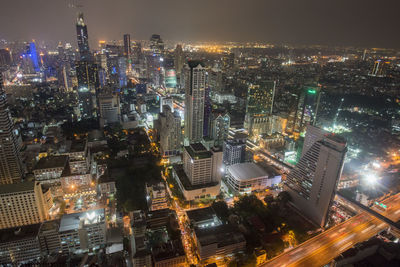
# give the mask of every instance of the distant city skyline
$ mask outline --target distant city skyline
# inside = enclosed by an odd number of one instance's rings
[[[261,41],[275,43],[308,44],[334,45],[391,48],[400,48],[400,37],[393,26],[398,24],[396,11],[400,8],[399,1],[390,0],[381,5],[372,0],[360,1],[335,1],[322,3],[316,0],[298,1],[291,0],[281,1],[269,1],[253,0],[246,2],[234,0],[191,2],[180,0],[160,1],[118,0],[114,1],[98,0],[69,0],[59,1],[41,0],[35,1],[13,0],[2,0],[0,12],[0,39],[15,40],[36,40],[69,42],[76,45],[75,30],[76,15],[80,11],[84,12],[92,48],[100,40],[120,40],[125,33],[131,34],[133,40],[148,40],[153,33],[160,34],[164,40],[185,41]],[[82,5],[79,9],[70,7],[72,3]]]

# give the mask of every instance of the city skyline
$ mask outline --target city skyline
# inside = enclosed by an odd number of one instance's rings
[[[167,40],[182,41],[255,41],[275,43],[329,45],[370,47],[391,48],[400,48],[400,38],[393,27],[397,22],[395,11],[399,9],[400,5],[397,1],[386,1],[385,5],[375,5],[375,1],[338,1],[322,4],[314,0],[300,2],[291,0],[275,2],[254,0],[246,4],[238,0],[230,1],[204,1],[200,4],[195,3],[191,4],[181,0],[147,2],[119,0],[118,5],[114,2],[86,0],[75,0],[57,1],[42,0],[37,3],[32,3],[21,0],[13,1],[6,0],[0,12],[0,39],[17,40],[26,40],[33,39],[56,42],[61,41],[75,44],[74,31],[72,24],[78,12],[84,12],[86,22],[89,28],[90,46],[97,47],[98,40],[120,40],[125,33],[130,33],[133,40],[146,40],[154,33],[158,33]],[[201,19],[206,15],[207,20]]]

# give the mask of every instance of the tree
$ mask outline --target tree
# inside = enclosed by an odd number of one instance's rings
[[[283,191],[278,194],[278,200],[284,205],[285,205],[289,202],[293,200],[292,199],[290,195],[287,191]]]
[[[227,205],[225,201],[214,201],[211,206],[214,210],[219,218],[224,221],[228,221],[227,220],[229,216],[229,210]]]

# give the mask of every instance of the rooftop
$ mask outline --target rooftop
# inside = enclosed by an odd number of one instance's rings
[[[103,222],[104,222],[105,217],[104,213],[104,209],[99,209],[95,210],[92,210],[78,213],[66,214],[62,216],[60,225],[59,232],[62,232],[74,230],[78,230],[81,220],[83,220],[85,224],[85,225],[98,223]]]
[[[41,224],[39,223],[40,224],[35,224],[18,227],[14,228],[2,229],[0,231],[0,243],[4,243],[16,241],[21,240],[25,240],[30,238],[34,238],[38,236],[39,231]]]
[[[208,152],[206,148],[203,144],[199,143],[195,143],[193,144],[188,145],[190,146],[185,146],[185,150],[189,153],[190,157],[194,159],[200,159],[209,158],[213,155],[212,154],[209,150]]]
[[[34,189],[35,181],[28,181],[24,182],[11,184],[6,184],[0,185],[0,194],[5,194],[19,192],[29,191],[33,191]]]
[[[195,228],[195,233],[198,240],[201,245],[205,246],[216,243],[218,248],[242,242],[246,242],[244,236],[230,225],[225,223],[224,225],[220,225],[215,227],[205,228]]]
[[[203,67],[205,67],[204,63],[202,61],[198,60],[190,60],[189,59],[188,64],[190,68],[194,68],[198,66],[199,64]]]
[[[267,172],[262,168],[254,163],[238,163],[240,164],[236,164],[229,166],[227,171],[236,179],[241,181],[248,180],[255,178],[269,176]]]
[[[198,222],[207,220],[211,220],[215,217],[212,216],[215,215],[215,212],[212,207],[205,207],[207,208],[203,208],[192,210],[187,211],[187,216],[191,222],[194,221],[194,222]]]
[[[43,158],[41,158],[35,167],[35,170],[41,169],[60,168],[65,166],[68,160],[68,156],[64,155],[59,155],[61,156],[50,156]]]

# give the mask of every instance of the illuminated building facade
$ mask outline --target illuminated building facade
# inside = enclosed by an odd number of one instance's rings
[[[91,61],[91,56],[89,47],[88,34],[87,26],[84,21],[83,13],[79,13],[78,16],[76,25],[77,37],[78,47],[80,55],[80,60],[87,61]]]
[[[285,188],[289,193],[292,199],[293,205],[311,220],[323,228],[327,221],[328,212],[333,200],[337,186],[342,170],[347,149],[346,141],[342,137],[331,134],[324,134],[321,139],[316,136],[311,137],[307,136],[316,131],[307,131],[305,140],[314,140],[314,142],[307,150],[305,147],[303,155],[293,170],[287,176]]]
[[[49,219],[48,207],[46,203],[44,194],[41,186],[39,182],[30,181],[26,182],[13,184],[0,185],[0,229],[15,227],[39,223],[45,220]]]
[[[192,143],[201,141],[203,138],[204,116],[205,97],[206,81],[206,71],[205,67],[203,63],[199,61],[189,61],[187,70],[186,68],[185,81],[186,82],[185,89],[185,138],[187,142]]]
[[[8,184],[18,182],[20,182],[22,177],[24,174],[24,167],[22,163],[20,153],[20,149],[14,129],[14,124],[12,120],[8,105],[7,100],[6,94],[3,88],[3,83],[2,76],[0,73],[0,184]]]

